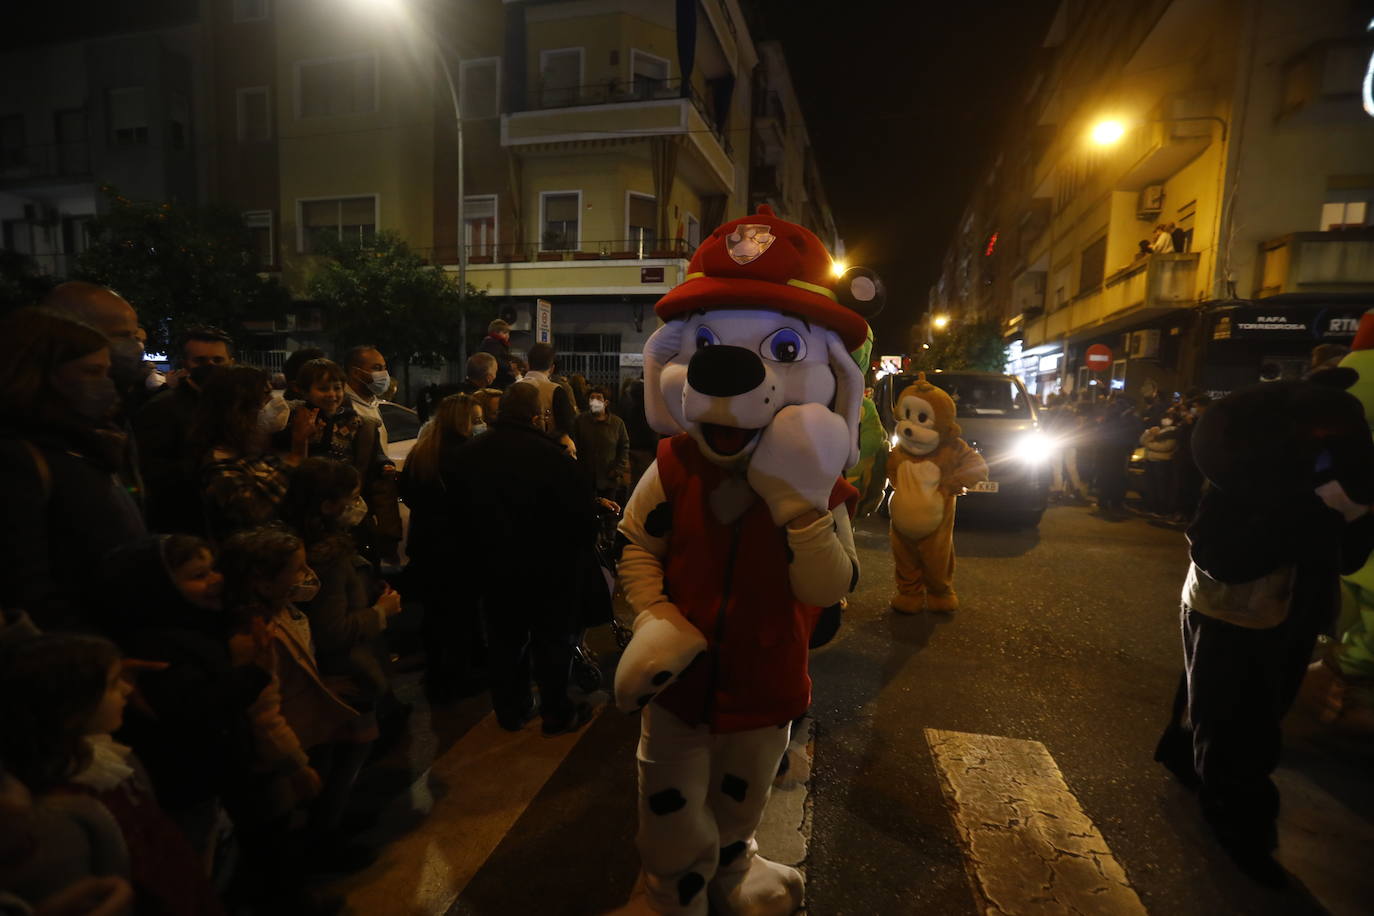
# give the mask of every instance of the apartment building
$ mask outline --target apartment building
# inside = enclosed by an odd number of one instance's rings
[[[958,321],[984,317],[1004,322],[1015,370],[1037,394],[1100,387],[1143,393],[1200,387],[1218,394],[1265,378],[1301,375],[1312,347],[1321,342],[1350,342],[1359,314],[1374,305],[1374,121],[1361,105],[1361,85],[1374,43],[1368,12],[1342,0],[1295,4],[1273,0],[1160,0],[1135,4],[1062,3],[1044,42],[1043,55],[988,173],[971,197],[930,296],[930,311]],[[1102,372],[1086,366],[1084,353],[1094,343],[1108,346],[1113,358]],[[1148,250],[1162,224],[1171,229],[1169,242]]]

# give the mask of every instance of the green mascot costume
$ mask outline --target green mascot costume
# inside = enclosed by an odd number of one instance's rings
[[[872,398],[866,390],[862,402],[859,441],[859,461],[844,473],[845,480],[859,491],[860,495],[856,516],[862,517],[874,513],[881,502],[886,478],[886,466],[888,446],[888,434],[883,426]],[[873,340],[873,335],[870,327],[865,343],[850,354],[861,371],[867,373],[870,363]]]
[[[1322,659],[1310,668],[1303,694],[1310,704],[1316,707],[1321,719],[1341,731],[1374,735],[1374,556],[1362,568],[1341,580],[1341,615],[1338,628],[1339,640],[1330,642]],[[1358,371],[1359,379],[1346,390],[1362,402],[1369,427],[1374,431],[1374,310],[1363,315],[1351,352],[1341,361],[1340,367]]]

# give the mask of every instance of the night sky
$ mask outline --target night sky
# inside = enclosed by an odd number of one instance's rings
[[[930,2],[923,0],[758,0],[757,39],[778,39],[784,47],[828,196],[851,262],[876,269],[888,285],[888,308],[875,320],[875,354],[902,352],[910,325],[919,318],[970,192],[994,156],[1007,112],[1024,98],[1025,79],[1057,5],[1051,0],[1022,0],[1016,3]]]

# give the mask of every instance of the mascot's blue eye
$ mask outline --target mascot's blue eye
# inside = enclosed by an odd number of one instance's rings
[[[798,332],[791,328],[782,328],[769,335],[762,343],[761,352],[764,357],[771,360],[786,363],[790,363],[803,359],[806,354],[805,340]]]
[[[700,350],[708,346],[720,345],[720,341],[716,334],[708,327],[704,326],[699,326],[696,332],[696,349]]]

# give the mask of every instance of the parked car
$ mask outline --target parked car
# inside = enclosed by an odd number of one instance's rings
[[[389,401],[383,401],[378,404],[387,437],[386,455],[396,466],[398,470],[402,468],[407,457],[414,445],[422,424],[415,410]]]
[[[1002,374],[961,370],[927,372],[927,380],[946,391],[955,402],[957,419],[964,439],[982,454],[989,467],[989,480],[970,489],[960,506],[960,512],[990,513],[1030,528],[1039,524],[1048,501],[1050,471],[1049,464],[1055,445],[1040,428],[1038,408],[1018,378]],[[896,399],[905,388],[916,381],[916,374],[885,375],[875,386],[874,400],[886,428],[895,429]]]

